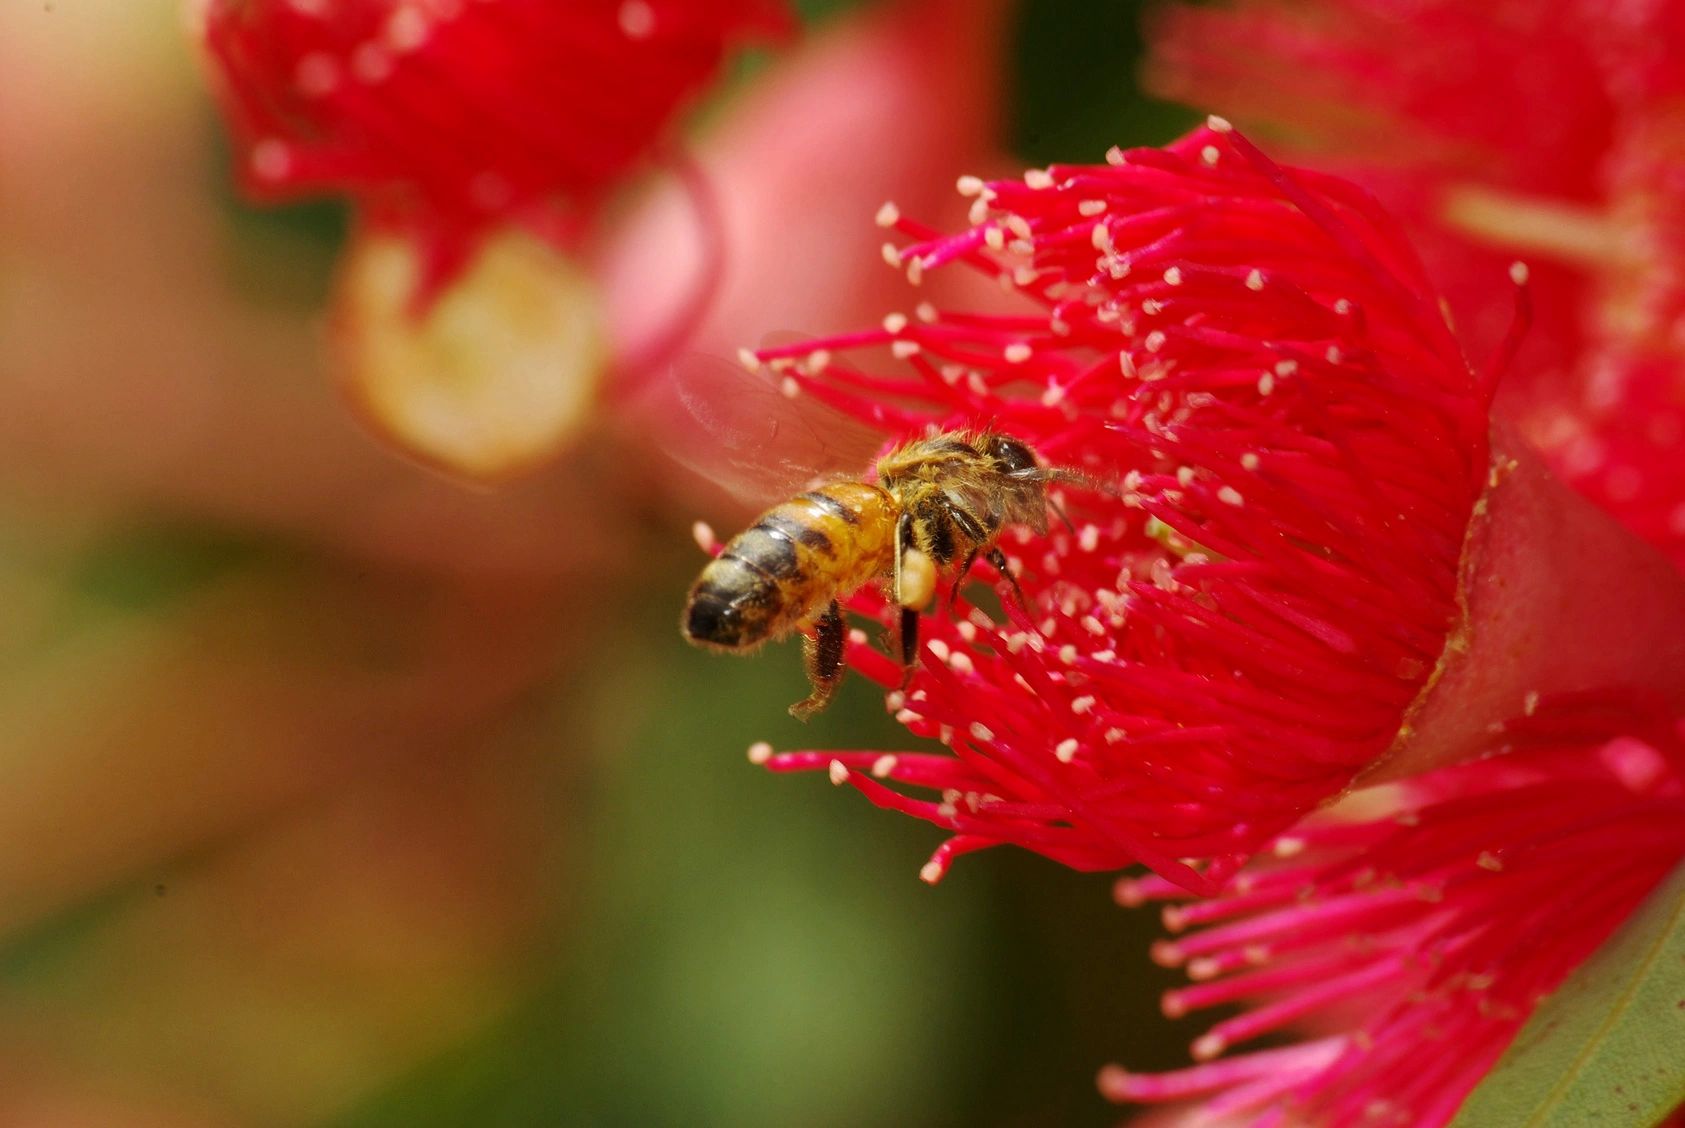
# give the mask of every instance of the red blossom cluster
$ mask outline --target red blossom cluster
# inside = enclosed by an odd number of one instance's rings
[[[984,426],[1012,433],[1070,476],[1054,497],[1067,527],[1003,538],[1014,582],[980,566],[1000,602],[947,590],[911,678],[857,631],[846,652],[912,734],[940,749],[752,752],[773,771],[815,769],[948,832],[923,874],[936,882],[960,853],[1011,843],[1083,870],[1152,869],[1119,885],[1121,901],[1174,900],[1158,955],[1196,980],[1165,997],[1167,1013],[1247,1003],[1194,1044],[1201,1065],[1170,1075],[1104,1071],[1102,1091],[1129,1102],[1204,1098],[1203,1115],[1247,1123],[1444,1123],[1535,1007],[1685,855],[1685,580],[1656,553],[1562,491],[1512,436],[1518,428],[1560,475],[1672,559],[1685,564],[1685,244],[1685,8],[1675,2],[1245,1],[1167,10],[1155,29],[1159,88],[1277,125],[1306,167],[1279,167],[1221,118],[1164,149],[1114,150],[1102,166],[1056,165],[1010,180],[961,179],[974,204],[969,227],[945,236],[884,208],[885,256],[915,284],[944,265],[977,268],[1021,301],[1016,314],[919,306],[872,329],[757,351],[787,391],[819,400],[893,437]],[[426,248],[418,292],[433,296],[495,223],[568,246],[609,187],[647,155],[673,115],[717,70],[728,43],[784,25],[776,0],[205,0],[203,28],[251,188],[269,196],[333,190]],[[1311,1021],[1311,1040],[1219,1060],[1227,1047]],[[890,627],[901,609],[868,587],[850,609]]]

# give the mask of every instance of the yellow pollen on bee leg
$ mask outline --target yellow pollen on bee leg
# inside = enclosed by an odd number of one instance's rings
[[[936,567],[930,556],[917,548],[909,548],[902,554],[900,603],[903,607],[916,610],[926,606],[934,593],[936,582]]]

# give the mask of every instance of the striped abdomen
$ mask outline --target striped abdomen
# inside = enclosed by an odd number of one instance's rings
[[[785,635],[823,614],[833,599],[841,598],[874,578],[890,572],[896,510],[892,497],[874,484],[843,482],[822,487],[768,510],[751,527],[731,540],[718,557],[707,565],[689,595],[681,625],[685,637],[698,644],[725,649],[745,649]]]

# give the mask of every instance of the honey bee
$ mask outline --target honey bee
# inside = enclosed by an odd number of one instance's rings
[[[1024,597],[996,540],[1007,525],[1022,524],[1040,533],[1046,532],[1050,481],[1083,479],[1074,472],[1044,467],[1024,442],[1004,433],[952,431],[908,442],[877,460],[877,482],[839,481],[817,487],[766,511],[705,567],[689,593],[680,623],[683,636],[694,645],[717,651],[746,652],[799,631],[804,635],[804,661],[812,692],[788,710],[802,721],[828,706],[841,682],[846,631],[838,602],[869,582],[884,582],[900,609],[900,658],[910,672],[917,653],[919,611],[932,599],[939,576],[951,574],[957,586],[980,556],[990,562],[1007,581],[1021,606]]]

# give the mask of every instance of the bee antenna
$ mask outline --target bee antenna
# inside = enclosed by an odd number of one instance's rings
[[[1076,531],[1065,510],[1054,497],[1048,495],[1046,499],[1050,507],[1069,532],[1074,534]]]

